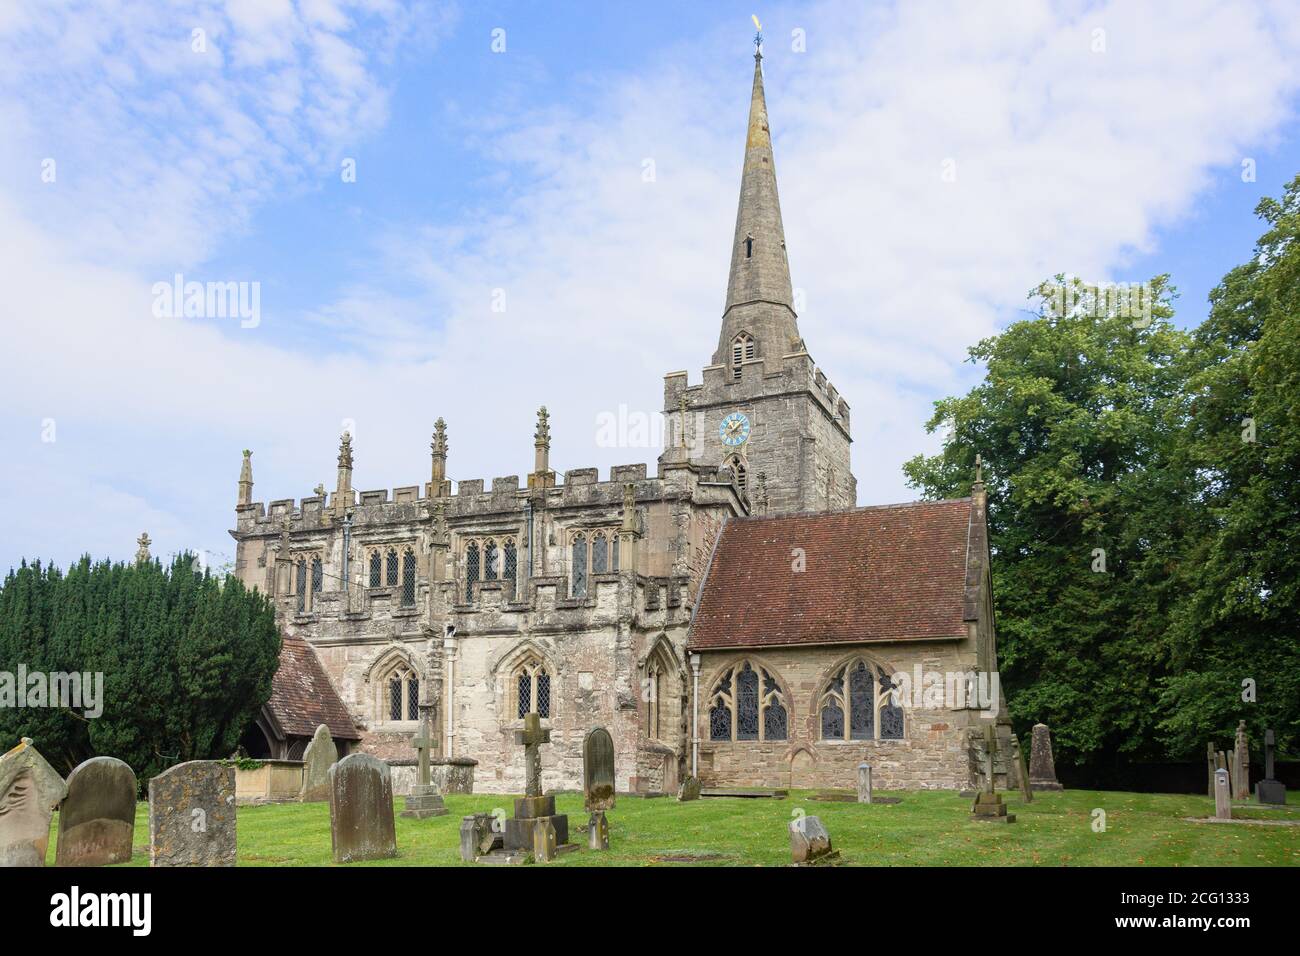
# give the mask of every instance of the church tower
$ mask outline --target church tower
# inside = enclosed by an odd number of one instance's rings
[[[856,505],[856,480],[850,470],[849,406],[814,363],[798,331],[763,83],[761,37],[756,38],[755,62],[740,193],[719,341],[701,386],[687,386],[687,372],[672,373],[665,378],[665,410],[673,435],[686,437],[692,462],[731,467],[749,500],[750,513],[789,513],[843,509]]]

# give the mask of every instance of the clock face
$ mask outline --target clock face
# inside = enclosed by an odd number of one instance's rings
[[[720,438],[725,445],[732,446],[738,446],[742,444],[748,439],[750,432],[750,422],[746,415],[740,412],[733,412],[722,421],[719,430]]]

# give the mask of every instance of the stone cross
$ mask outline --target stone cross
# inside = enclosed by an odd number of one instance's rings
[[[430,754],[435,743],[432,712],[434,706],[431,702],[423,701],[418,704],[418,711],[420,719],[420,730],[413,743],[417,751],[418,783],[424,786],[431,786]]]
[[[550,743],[550,731],[541,729],[540,716],[535,712],[530,712],[525,716],[524,729],[515,733],[516,743],[525,746],[525,764],[526,780],[525,795],[529,797],[541,796],[541,777],[540,744]]]
[[[137,540],[138,549],[136,555],[136,559],[137,563],[145,563],[149,561],[151,557],[149,548],[152,543],[147,532],[143,532]]]

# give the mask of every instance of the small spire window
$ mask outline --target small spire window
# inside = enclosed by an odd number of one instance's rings
[[[743,362],[754,359],[756,355],[756,344],[754,338],[747,333],[741,332],[732,341],[732,364],[733,380],[740,380],[742,376]]]
[[[752,253],[754,241],[752,236],[747,236],[745,240],[745,254],[747,259],[752,258]]]

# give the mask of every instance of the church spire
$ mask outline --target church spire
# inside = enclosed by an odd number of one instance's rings
[[[756,350],[740,350],[741,358],[762,357],[769,372],[779,368],[781,356],[795,350],[799,337],[795,316],[763,81],[761,34],[755,40],[755,64],[743,171],[722,329],[714,364],[732,364],[737,337],[744,335],[755,341]]]

